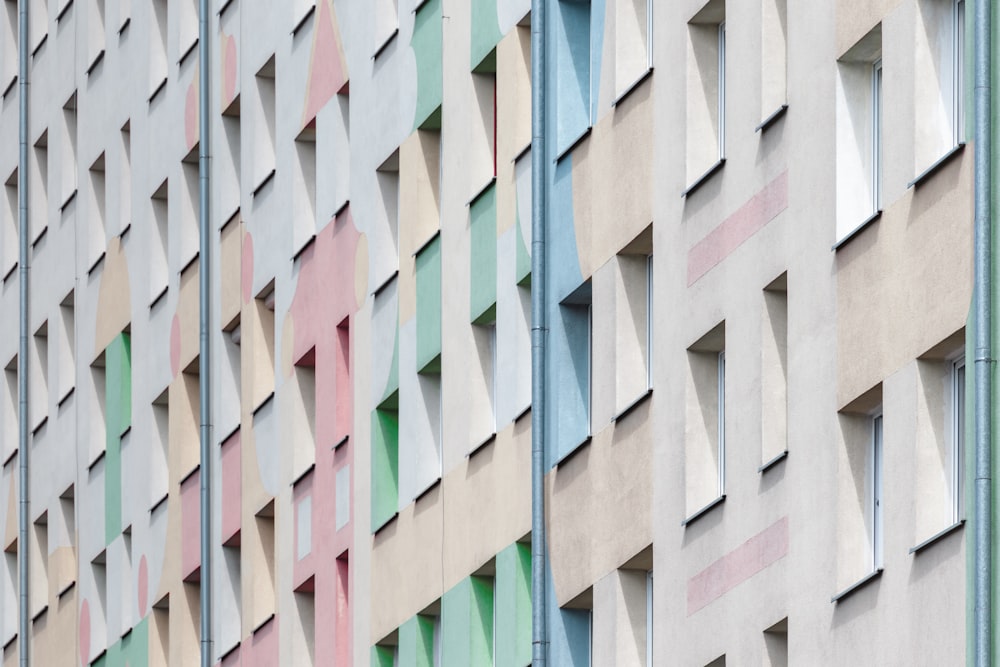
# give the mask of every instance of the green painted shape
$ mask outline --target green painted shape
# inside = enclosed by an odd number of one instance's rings
[[[493,579],[486,577],[471,576],[463,580],[442,597],[441,633],[442,666],[447,667],[493,667],[493,616],[494,602]]]
[[[470,292],[471,322],[479,324],[484,324],[495,321],[497,294],[497,229],[496,190],[495,183],[487,187],[470,205]]]
[[[516,249],[516,257],[515,276],[516,284],[529,287],[531,283],[531,257],[529,252],[521,230],[519,211],[516,208],[515,219]]]
[[[121,436],[131,424],[131,359],[130,336],[126,333],[121,333],[114,338],[105,350],[105,413],[106,435],[105,466],[105,542],[108,546],[122,531],[121,519],[122,489]]]
[[[416,11],[411,47],[414,52],[417,68],[417,96],[413,129],[439,129],[441,125],[441,109],[443,97],[443,37],[441,0],[429,0]]]
[[[149,663],[148,649],[149,645],[149,639],[148,616],[133,627],[131,632],[113,645],[97,660],[91,664],[95,667],[147,667]]]
[[[434,667],[434,618],[422,615],[417,615],[408,620],[399,628],[398,663],[397,667]]]
[[[440,236],[438,235],[424,246],[416,256],[416,356],[418,373],[439,373],[442,344],[442,307],[441,303],[442,283],[441,252]]]
[[[495,602],[496,653],[495,667],[523,667],[532,661],[531,551],[529,545],[514,543],[496,555]]]
[[[373,646],[371,663],[372,667],[395,667],[394,662],[394,652],[392,647],[378,646]]]
[[[395,410],[378,408],[372,412],[372,455],[371,478],[372,488],[371,509],[372,531],[374,532],[387,523],[396,514],[398,506],[398,445],[399,425],[398,414]]]
[[[495,55],[495,48],[502,37],[497,14],[497,0],[471,0],[471,21],[470,36],[471,70],[478,72],[496,72]]]

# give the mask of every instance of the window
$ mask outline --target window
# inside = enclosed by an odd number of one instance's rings
[[[725,23],[726,11],[724,0],[711,0],[688,22],[687,95],[687,179],[690,184],[685,194],[691,191],[719,168],[725,159],[726,37]]]
[[[685,467],[687,510],[685,525],[701,516],[724,498],[725,488],[725,340],[726,334],[725,321],[716,326],[688,348],[688,375],[686,388]]]
[[[150,69],[149,82],[149,97],[150,103],[166,85],[168,71],[167,58],[168,0],[153,0],[151,6],[149,40],[150,55],[149,64]]]
[[[32,57],[36,54],[46,39],[47,38],[49,22],[49,13],[47,0],[30,0],[29,16],[30,36],[30,46]]]
[[[153,223],[149,228],[150,250],[148,257],[148,269],[150,292],[149,297],[151,306],[157,302],[167,291],[169,279],[168,272],[168,224],[169,218],[168,181],[164,180],[154,192],[151,197],[150,201]]]
[[[199,218],[200,214],[199,205],[200,184],[199,179],[199,143],[195,143],[193,147],[181,161],[181,183],[182,187],[180,209],[181,220],[178,245],[179,255],[175,260],[180,267],[186,267],[200,251],[199,234]]]
[[[89,168],[90,194],[89,198],[88,225],[89,229],[87,251],[87,265],[88,269],[95,267],[99,259],[104,256],[107,247],[106,190],[105,154],[101,154]]]
[[[870,472],[869,477],[870,484],[869,505],[870,521],[869,538],[871,547],[872,571],[880,570],[883,565],[883,473],[883,417],[880,411],[871,417],[871,445],[869,457]]]
[[[647,388],[651,389],[653,385],[654,325],[654,275],[653,254],[647,255],[646,268],[646,372]]]
[[[88,0],[87,59],[88,73],[92,71],[103,56],[105,51],[105,0]]]
[[[64,298],[60,304],[60,317],[58,361],[57,400],[61,406],[74,388],[75,381],[75,293],[72,289]]]
[[[47,229],[49,212],[48,205],[48,193],[49,187],[48,178],[49,172],[48,149],[48,131],[44,130],[34,145],[34,158],[29,166],[33,169],[29,179],[30,213],[30,239],[33,246],[39,239]]]
[[[965,142],[965,72],[964,63],[965,41],[965,0],[955,0],[952,13],[952,52],[953,70],[951,91],[952,95],[952,118],[953,140],[956,146]]]
[[[31,398],[31,415],[30,422],[33,433],[39,429],[48,417],[49,383],[48,371],[49,363],[48,322],[44,322],[35,332],[33,338],[32,355],[29,362],[29,394]]]
[[[957,359],[951,363],[950,385],[951,391],[951,442],[949,462],[950,462],[950,500],[951,518],[953,524],[959,522],[962,517],[964,484],[965,430],[965,360],[964,356]]]
[[[763,289],[763,304],[760,357],[761,361],[761,464],[758,472],[764,472],[784,457],[788,450],[787,426],[788,410],[788,389],[787,376],[788,354],[788,316],[787,273],[783,273]]]
[[[317,228],[316,194],[317,156],[315,127],[305,127],[294,141],[295,152],[294,171],[294,190],[292,231],[293,235],[293,252],[298,253],[315,235]]]
[[[116,186],[119,192],[118,226],[115,233],[122,234],[132,223],[132,166],[130,120],[122,128],[120,133],[121,147],[118,182]]]
[[[275,171],[276,86],[275,79],[275,59],[273,54],[255,76],[256,104],[255,113],[251,120],[253,128],[253,143],[252,148],[253,168],[252,172],[254,197],[258,195],[266,183],[270,181]]]
[[[616,50],[615,69],[615,94],[619,99],[632,90],[638,81],[642,79],[652,66],[652,27],[653,0],[617,0],[615,4],[615,46]]]
[[[877,217],[883,201],[883,180],[882,173],[883,151],[882,125],[883,105],[882,29],[880,23],[843,54],[838,61],[838,73],[836,95],[836,244],[840,244]]]
[[[375,10],[375,49],[374,53],[376,56],[383,51],[388,44],[398,34],[398,0],[377,0],[377,4]]]
[[[555,45],[555,64],[559,71],[568,75],[557,77],[556,103],[560,120],[557,127],[556,146],[557,153],[561,154],[573,147],[579,138],[587,132],[593,121],[593,112],[591,58],[592,47],[591,28],[591,0],[558,0],[556,21],[559,37]]]
[[[761,0],[761,110],[761,123],[757,129],[762,130],[778,117],[787,106],[786,84],[787,80],[787,0]]]
[[[646,613],[645,624],[646,630],[645,645],[646,667],[651,667],[655,664],[653,660],[654,650],[654,609],[653,605],[654,601],[654,574],[653,570],[649,570],[646,574]]]
[[[915,185],[931,173],[965,141],[964,113],[965,0],[918,0],[914,46],[914,77],[913,81],[915,134],[914,139],[914,171],[917,175],[909,185]]]
[[[883,76],[882,61],[880,57],[872,66],[871,80],[872,84],[871,102],[872,114],[872,145],[871,149],[872,179],[871,189],[872,195],[872,203],[871,210],[873,214],[882,209],[882,174],[883,170],[882,157],[882,80]]]
[[[765,661],[764,663],[765,667],[788,667],[788,621],[787,617],[767,628],[763,633],[765,648],[764,655]]]

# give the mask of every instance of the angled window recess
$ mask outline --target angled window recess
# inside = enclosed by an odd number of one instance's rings
[[[47,606],[49,594],[49,555],[48,512],[46,511],[33,521],[32,529],[29,535],[29,575],[30,615],[32,619],[36,618]]]
[[[169,389],[164,389],[161,393],[151,404],[151,444],[149,458],[149,471],[148,476],[149,496],[151,505],[167,495],[169,488],[169,454],[170,450],[169,435],[170,414]]]
[[[389,635],[378,642],[372,647],[371,663],[372,667],[398,667],[401,663],[400,659],[399,640],[399,631],[395,630]]]
[[[442,263],[440,235],[436,235],[418,251],[415,257],[416,287],[416,376],[401,386],[401,394],[406,402],[400,409],[401,424],[412,430],[407,446],[416,454],[411,466],[415,484],[414,491],[416,498],[442,476],[441,430],[442,423],[441,410],[442,300]],[[415,380],[416,394],[408,397],[407,385]],[[411,412],[416,405],[420,408]]]
[[[918,551],[958,526],[963,520],[964,468],[966,417],[965,379],[966,371],[964,352],[965,338],[964,329],[949,337],[917,359],[917,394],[916,437],[915,530],[913,551]]]
[[[691,191],[712,174],[725,159],[726,57],[725,21],[726,17],[725,0],[709,0],[688,23],[687,74],[687,130],[686,171],[688,187],[685,194]]]
[[[372,465],[371,470],[371,528],[374,533],[394,517],[398,508],[399,460],[398,456],[399,434],[399,342],[398,280],[392,279],[374,295],[372,314],[372,346],[380,353],[372,355],[373,403],[371,430]]]
[[[292,221],[293,249],[296,253],[315,237],[317,226],[316,203],[317,199],[316,184],[317,164],[316,131],[314,126],[304,128],[294,141],[295,155],[293,174],[293,217]]]
[[[444,665],[468,665],[472,667],[487,667],[495,664],[494,656],[496,623],[495,612],[495,584],[496,568],[495,559],[491,559],[471,576],[464,578],[442,596],[440,604],[441,632],[440,644],[442,648],[441,661]]]
[[[164,180],[151,195],[150,202],[152,225],[147,229],[150,251],[147,257],[148,263],[147,267],[149,279],[149,299],[151,305],[162,297],[168,286],[168,241],[169,219],[168,181]]]
[[[557,76],[556,107],[559,120],[556,138],[556,152],[560,156],[573,147],[582,136],[588,132],[593,121],[593,114],[591,58],[592,46],[591,23],[591,0],[558,0],[556,14],[553,18],[557,26],[557,38],[554,46],[556,67],[565,75]]]
[[[74,388],[76,367],[75,366],[75,293],[72,289],[61,301],[59,311],[58,352],[57,350],[58,375],[56,379],[57,401],[61,404]]]
[[[128,120],[121,129],[120,136],[120,151],[119,172],[116,187],[119,194],[118,223],[117,227],[114,231],[115,234],[121,234],[130,227],[132,220],[132,156],[130,122]]]
[[[106,4],[105,0],[87,0],[87,72],[92,72],[100,58],[104,56],[106,45]]]
[[[588,441],[592,433],[591,417],[592,413],[592,282],[587,280],[560,302],[560,323],[563,329],[565,343],[557,351],[560,358],[559,385],[565,389],[560,397],[561,408],[565,407],[565,412],[560,415],[559,429],[556,447],[556,461],[563,460]]]
[[[478,425],[471,444],[474,448],[496,431],[496,394],[497,380],[496,357],[497,309],[497,230],[495,185],[491,184],[470,203],[470,295],[472,331],[480,364],[482,382],[479,386],[484,390],[476,393],[485,398],[488,404],[488,410],[476,412],[488,418],[487,422]]]
[[[223,435],[229,433],[233,428],[237,428],[240,422],[240,408],[242,368],[241,360],[242,348],[241,344],[242,336],[241,315],[237,315],[222,332],[220,349],[222,361],[220,365],[219,384],[220,399],[218,405],[219,415],[219,427],[217,432]]]
[[[60,157],[60,197],[59,201],[60,209],[64,208],[77,191],[77,96],[75,91],[63,106]]]
[[[788,360],[788,312],[787,273],[783,273],[763,289],[763,308],[761,320],[761,463],[759,471],[763,472],[783,458],[788,452],[787,426],[788,408],[787,368]]]
[[[48,130],[44,130],[33,146],[33,158],[30,162],[31,172],[29,176],[30,216],[30,241],[34,245],[47,229],[49,212],[49,199],[48,195],[49,187]]]
[[[838,75],[836,83],[836,228],[836,243],[840,244],[877,217],[881,211],[882,169],[882,63],[882,31],[880,23],[838,59]]]
[[[622,98],[636,86],[653,66],[652,50],[653,0],[615,0],[615,100]]]
[[[105,154],[101,153],[89,168],[88,207],[87,259],[86,266],[89,268],[95,265],[107,248],[107,218]]]
[[[213,184],[219,193],[220,207],[224,210],[230,212],[238,209],[240,203],[242,167],[241,162],[242,149],[241,114],[241,95],[237,92],[232,102],[223,110],[221,118],[222,124],[221,141],[217,141],[213,160],[218,166],[215,172]]]
[[[157,95],[166,82],[168,73],[167,48],[168,20],[168,0],[152,0],[149,13],[150,21],[148,42],[150,51],[149,64],[148,95],[151,102]]]
[[[614,257],[614,336],[615,420],[624,417],[640,401],[647,396],[652,385],[652,293],[652,225],[650,225]]]
[[[353,395],[350,318],[346,317],[337,327],[336,334],[337,343],[335,373],[336,371],[335,400],[335,444],[342,444],[352,431],[353,419]]]
[[[33,343],[28,367],[30,380],[29,389],[31,413],[30,418],[31,428],[33,432],[39,428],[48,415],[49,385],[49,363],[48,324],[46,320],[35,332],[33,336]]]
[[[688,373],[686,385],[685,456],[686,505],[687,523],[700,516],[725,496],[725,361],[726,331],[725,322],[721,322],[687,349]]]
[[[2,456],[2,462],[7,462],[18,446],[18,404],[19,398],[18,375],[18,359],[16,355],[4,367],[4,381],[0,391],[0,427],[3,437],[0,443],[0,456]]]
[[[3,10],[0,14],[0,85],[4,91],[16,80],[18,69],[17,51],[18,43],[18,16],[17,12],[18,4],[17,0],[3,0]]]
[[[788,667],[788,618],[786,617],[763,631],[764,645],[764,667]]]
[[[787,0],[761,0],[761,52],[760,123],[756,129],[763,130],[778,118],[787,107]]]
[[[2,227],[0,227],[0,271],[3,277],[8,276],[16,266],[18,261],[19,213],[18,172],[16,167],[4,182],[2,206],[0,204],[0,216],[2,216]]]
[[[838,471],[837,580],[839,592],[832,599],[837,602],[881,572],[883,564],[883,513],[882,474],[884,453],[883,442],[882,387],[881,382],[845,406],[838,415],[842,442],[838,456]]]
[[[253,303],[253,315],[251,319],[252,337],[251,345],[248,351],[253,362],[250,366],[253,370],[252,399],[252,408],[257,409],[275,392],[275,288],[273,279],[258,294]]]
[[[253,522],[255,534],[250,541],[247,561],[250,566],[250,574],[251,612],[251,627],[258,629],[272,618],[276,610],[276,587],[275,570],[276,566],[275,515],[275,503],[273,499],[255,513]]]
[[[30,52],[34,56],[47,37],[49,26],[49,13],[48,0],[30,0],[29,11],[29,36]]]
[[[385,248],[384,252],[375,253],[374,260],[378,268],[374,272],[378,284],[390,276],[398,269],[399,251],[400,180],[400,158],[398,148],[382,162],[376,171],[376,180],[379,196],[375,203],[378,207],[376,233],[380,243],[376,246]]]
[[[187,56],[193,49],[198,40],[199,21],[198,10],[199,0],[181,0],[173,4],[178,7],[179,11],[177,31],[177,58],[178,62],[185,60]]]
[[[964,28],[965,0],[918,0],[914,60],[915,133],[914,144],[914,185],[934,171],[965,142],[964,103],[964,57],[965,41]]]
[[[275,131],[276,115],[275,96],[276,92],[275,73],[275,58],[273,54],[254,76],[254,112],[251,118],[253,143],[251,147],[253,192],[256,196],[264,185],[275,173]]]
[[[119,35],[127,28],[131,20],[133,0],[118,0],[118,19],[116,27],[116,30]]]
[[[105,454],[107,443],[107,422],[106,418],[107,396],[106,364],[105,353],[102,351],[90,366],[89,408],[86,413],[89,424],[88,464],[92,465]]]
[[[294,364],[294,371],[291,386],[295,395],[293,403],[293,423],[296,436],[293,440],[292,457],[292,469],[295,480],[315,463],[316,437],[316,351],[314,347],[301,356]]]
[[[199,143],[196,144],[182,160],[181,167],[182,178],[181,217],[178,266],[186,267],[189,263],[199,252],[199,188]]]
[[[397,36],[399,30],[398,7],[398,0],[375,0],[374,15],[375,35],[373,57],[377,57],[386,47],[391,40]]]

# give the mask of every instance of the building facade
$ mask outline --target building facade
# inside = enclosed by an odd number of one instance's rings
[[[966,662],[970,603],[971,373],[964,372],[972,285],[971,5],[962,0],[544,0],[542,78],[533,82],[531,0],[209,0],[210,246],[199,243],[200,62],[198,0],[28,0],[28,44],[18,39],[18,2],[5,0],[0,15],[0,313],[0,529],[4,550],[0,631],[5,666],[20,659],[18,563],[27,558],[31,665],[183,665],[199,663],[202,463],[211,489],[211,662],[224,667],[278,665],[469,666],[526,667],[532,660],[532,446],[544,445],[545,647],[550,665],[958,665]],[[19,355],[20,246],[29,246],[28,355]],[[19,163],[19,54],[29,56],[27,164]],[[540,301],[544,392],[532,396],[532,298]],[[202,361],[209,370],[211,459],[200,459]],[[209,308],[210,358],[201,359],[199,308]],[[29,488],[18,489],[19,450],[30,447]],[[18,437],[20,401],[27,400],[27,443]],[[205,251],[211,289],[198,290]],[[30,530],[18,530],[24,494]],[[544,239],[532,236],[540,212]],[[545,99],[533,119],[532,95]]]

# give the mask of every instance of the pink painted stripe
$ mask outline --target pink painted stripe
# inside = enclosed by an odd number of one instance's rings
[[[784,517],[731,552],[716,561],[696,575],[689,579],[687,589],[687,614],[691,615],[786,555],[789,547],[788,518]]]
[[[724,259],[744,242],[788,207],[787,170],[777,177],[691,248],[688,254],[688,287],[695,282]]]

